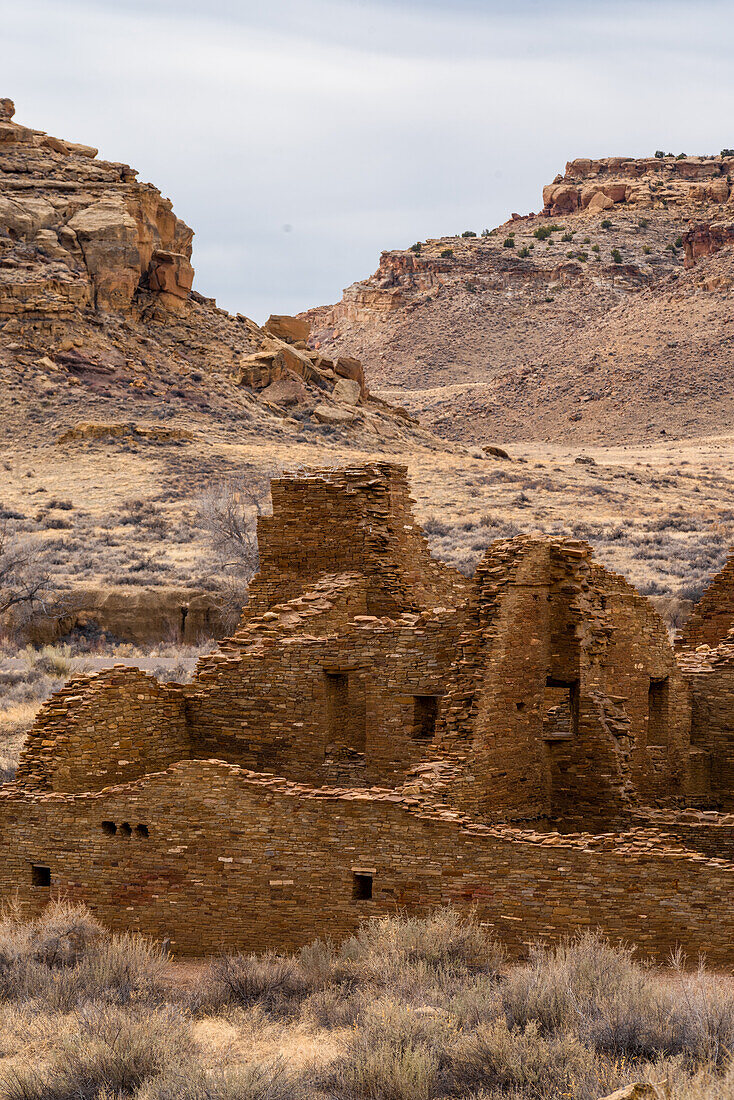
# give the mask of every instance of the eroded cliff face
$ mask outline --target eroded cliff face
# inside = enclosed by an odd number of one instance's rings
[[[425,240],[407,250],[385,251],[375,274],[347,288],[338,304],[309,311],[313,346],[332,356],[347,346],[363,360],[376,391],[404,405],[428,426],[454,439],[501,442],[515,440],[624,442],[656,436],[724,431],[733,412],[727,344],[734,270],[734,197],[731,184],[733,157],[653,157],[639,160],[615,157],[574,160],[544,191],[540,213],[513,217],[501,226],[484,234]]]
[[[731,191],[730,177],[734,168],[734,157],[680,157],[667,156],[640,159],[615,157],[594,160],[581,157],[568,163],[564,174],[557,176],[553,183],[543,188],[544,211],[552,216],[586,210],[593,212],[612,209],[615,205],[625,204],[646,209],[666,209],[670,203],[685,206],[692,204],[725,204],[730,201]]]
[[[91,302],[98,311],[129,312],[138,286],[160,291],[169,306],[187,296],[192,284],[191,254],[192,230],[173,213],[172,205],[153,185],[137,181],[137,172],[127,165],[98,160],[95,148],[67,142],[14,122],[13,101],[4,99],[0,129],[0,317],[28,313],[64,316]],[[149,276],[162,265],[173,273],[164,285]]]
[[[137,172],[126,164],[99,160],[95,148],[66,141],[17,123],[11,99],[0,99],[0,375],[8,371],[6,390],[16,389],[14,414],[34,416],[24,404],[39,393],[54,401],[54,411],[67,416],[76,407],[86,421],[108,426],[122,413],[125,424],[139,417],[215,417],[257,430],[273,420],[283,431],[298,431],[302,423],[377,436],[411,432],[407,417],[370,398],[361,364],[343,351],[335,359],[306,346],[310,326],[283,317],[262,328],[242,314],[231,315],[193,289],[192,232],[154,185],[137,180]]]

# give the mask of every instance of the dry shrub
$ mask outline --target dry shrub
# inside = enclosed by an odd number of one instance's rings
[[[16,905],[7,907],[0,921],[0,1001],[36,1000],[53,1009],[67,1009],[85,1001],[104,999],[111,1002],[124,1003],[132,999],[155,999],[160,995],[163,975],[167,962],[153,941],[134,935],[110,935],[85,907],[62,899],[52,901],[38,918],[24,922]]]
[[[465,1031],[449,1013],[436,1009],[416,1009],[387,999],[372,1004],[357,1029],[344,1037],[342,1054],[323,1075],[321,1084],[329,1096],[343,1100],[407,1100],[416,1096],[424,1100],[467,1096],[470,1090],[486,1088],[517,1096],[543,1100],[580,1095],[595,1097],[609,1083],[616,1084],[620,1075],[612,1073],[572,1033],[541,1034],[537,1023],[510,1029],[503,1017]]]
[[[267,954],[263,956],[243,955],[223,957],[214,961],[210,966],[203,980],[195,1007],[211,1011],[229,1005],[237,1005],[243,1007],[259,1006],[265,1011],[278,1016],[293,1016],[298,1010],[302,1002],[312,990],[297,958]]]
[[[195,1050],[186,1021],[179,1015],[168,1012],[146,1010],[133,1013],[109,1005],[102,1007],[89,1007],[78,1015],[75,1027],[70,1034],[63,1036],[47,1067],[32,1066],[10,1070],[0,1076],[0,1095],[5,1100],[98,1100],[101,1094],[116,1097],[134,1096],[145,1083],[165,1073],[177,1074],[182,1082],[194,1064]]]
[[[242,1066],[230,1067],[207,1076],[199,1067],[182,1074],[174,1068],[154,1079],[144,1086],[137,1095],[137,1100],[303,1100],[314,1095],[303,1075],[291,1072],[283,1058],[275,1058],[260,1062],[255,1062]]]
[[[550,948],[538,946],[532,949],[528,965],[510,970],[502,987],[503,1010],[509,1023],[523,1025],[536,1021],[544,1030],[571,1030],[590,1048],[602,1054],[640,1059],[682,1054],[694,1063],[724,1064],[734,1050],[734,994],[724,984],[708,977],[702,966],[694,976],[684,973],[681,960],[676,960],[674,972],[677,980],[673,984],[654,980],[649,969],[633,959],[633,949],[613,944],[598,934],[584,933]]]
[[[24,922],[19,906],[12,902],[4,908],[0,917],[0,974],[4,975],[20,963],[29,962],[39,963],[51,968],[75,965],[103,935],[103,927],[83,905],[75,905],[63,899],[51,901],[38,918]]]
[[[427,976],[431,975],[443,978],[481,973],[496,976],[505,962],[505,953],[501,945],[482,929],[473,913],[467,916],[449,908],[440,908],[424,919],[402,916],[379,917],[366,921],[355,934],[342,945],[339,952],[340,959],[348,963],[357,977],[366,982],[387,985],[406,970],[419,969]]]
[[[441,909],[424,919],[397,916],[374,918],[364,923],[356,934],[336,949],[330,942],[318,941],[301,949],[297,956],[280,956],[276,954],[223,957],[212,964],[192,1004],[198,1010],[214,1010],[225,1005],[258,1006],[277,1016],[293,1016],[308,1000],[307,1015],[334,1028],[361,1017],[363,1004],[357,991],[388,990],[423,1003],[431,990],[452,991],[475,974],[495,978],[505,958],[502,948],[480,928],[473,915],[466,917],[448,909]]]
[[[619,1080],[605,1073],[606,1066],[575,1036],[566,1031],[543,1035],[537,1023],[530,1023],[523,1029],[509,1028],[505,1020],[501,1018],[489,1024],[482,1024],[474,1031],[459,1038],[449,1052],[442,1083],[448,1095],[463,1095],[466,1090],[480,1087],[500,1090],[504,1093],[515,1090],[524,1097],[552,1100],[573,1096],[599,1096],[606,1087],[615,1087]]]

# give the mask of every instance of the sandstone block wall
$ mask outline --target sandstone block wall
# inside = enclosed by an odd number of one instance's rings
[[[691,687],[693,701],[691,741],[700,758],[699,802],[710,804],[729,810],[734,809],[734,644],[728,643],[715,648],[681,652],[679,659],[683,671]]]
[[[724,567],[707,588],[700,600],[694,607],[690,617],[680,633],[675,645],[680,649],[702,645],[715,646],[724,641],[734,626],[734,553],[731,554]]]
[[[38,911],[54,890],[87,903],[112,929],[137,929],[172,940],[175,951],[189,953],[298,947],[316,937],[339,938],[353,931],[363,917],[400,910],[421,915],[440,904],[477,908],[479,918],[517,954],[525,953],[528,943],[598,926],[612,936],[638,943],[644,953],[662,958],[679,944],[693,959],[703,950],[711,966],[730,966],[734,960],[733,863],[706,858],[676,843],[662,844],[644,830],[600,838],[584,835],[568,837],[479,825],[416,798],[403,798],[391,790],[310,790],[220,763],[191,760],[129,784],[86,795],[42,794],[30,802],[8,787],[0,793],[0,890],[15,891],[27,911]],[[372,877],[372,898],[355,898],[354,874]],[[50,887],[33,886],[33,866],[49,868]]]
[[[679,945],[722,966],[734,963],[732,820],[676,811],[687,804],[727,808],[734,796],[734,645],[674,654],[659,616],[625,581],[592,563],[590,546],[572,539],[519,537],[493,543],[471,583],[434,564],[411,514],[404,468],[377,464],[353,472],[315,471],[274,483],[274,516],[261,524],[262,568],[237,632],[201,662],[188,685],[163,685],[138,670],[122,668],[73,680],[44,706],[28,738],[16,782],[0,789],[0,889],[13,890],[30,910],[40,907],[55,889],[86,902],[112,927],[169,936],[183,953],[295,947],[318,936],[345,936],[366,916],[396,909],[423,914],[436,905],[477,906],[481,919],[519,954],[534,940],[597,925],[660,956]],[[537,832],[517,823],[537,819]]]
[[[679,672],[662,622],[652,607],[622,580],[591,564],[589,546],[569,540],[536,540],[523,537],[494,545],[478,568],[475,586],[438,737],[438,750],[462,754],[473,762],[454,785],[454,797],[473,812],[497,820],[553,816],[591,820],[623,814],[633,800],[685,798],[687,794],[690,709],[687,687]],[[548,719],[564,715],[559,727]]]
[[[186,725],[183,694],[180,686],[161,684],[153,677],[133,668],[117,666],[95,675],[74,677],[42,707],[22,751],[17,774],[17,782],[32,789],[74,792],[89,791],[142,776],[190,755],[190,741]]]
[[[368,581],[368,613],[378,615],[433,606],[451,606],[468,591],[468,582],[458,572],[432,559],[426,539],[412,515],[406,467],[380,463],[352,470],[305,470],[303,474],[274,479],[271,484],[273,515],[258,518],[260,572],[251,585],[251,610],[257,613],[308,588],[323,574],[359,571]]]
[[[294,622],[296,601],[249,623],[234,636],[238,645],[224,646],[221,653],[201,659],[194,683],[186,688],[187,712],[194,756],[215,756],[259,770],[275,771],[312,784],[332,782],[399,783],[408,767],[430,755],[433,741],[433,722],[426,714],[435,700],[435,721],[439,717],[463,619],[458,611],[407,613],[394,619],[360,615],[337,633],[330,632],[331,608],[315,613],[314,603],[324,603],[324,585],[321,600],[306,603],[310,612],[303,622]],[[308,634],[298,632],[305,623]]]

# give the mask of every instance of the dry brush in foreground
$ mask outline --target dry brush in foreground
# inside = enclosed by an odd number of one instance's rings
[[[217,959],[190,981],[176,980],[178,966],[142,936],[110,936],[87,910],[59,899],[34,921],[26,922],[10,907],[0,923],[0,1099],[22,1100],[318,1100],[595,1100],[632,1081],[656,1081],[659,1095],[675,1100],[726,1100],[734,1091],[734,990],[727,978],[685,970],[679,958],[664,972],[637,962],[632,951],[589,932],[554,947],[533,947],[524,965],[507,966],[501,947],[474,921],[442,909],[423,921],[401,916],[369,921],[340,947],[318,941],[292,956],[242,956]]]

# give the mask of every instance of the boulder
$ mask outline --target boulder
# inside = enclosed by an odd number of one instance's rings
[[[78,143],[65,142],[68,153],[84,157],[90,159],[94,159],[98,154],[98,149],[94,147]]]
[[[84,260],[95,290],[95,305],[101,311],[127,311],[140,278],[140,259],[137,243],[138,239],[136,222],[129,212],[122,198],[116,195],[107,195],[97,202],[78,211],[67,224],[75,233],[82,250]]]
[[[615,204],[613,199],[607,195],[602,191],[598,191],[591,199],[587,207],[588,213],[598,213],[613,208]]]
[[[560,184],[548,189],[544,189],[544,200],[550,207],[550,213],[556,215],[575,212],[579,207],[579,191],[576,186],[568,184]],[[548,197],[546,197],[546,190],[548,190]]]
[[[279,340],[277,347],[277,356],[276,361],[281,363],[288,370],[301,377],[307,382],[312,382],[324,389],[326,384],[312,360],[307,353]]]
[[[271,315],[263,327],[268,332],[279,339],[290,343],[307,341],[310,334],[310,321],[301,318],[285,315]]]
[[[341,377],[355,380],[359,383],[363,399],[367,394],[364,372],[361,361],[348,357],[341,357],[336,360],[334,367],[335,373]]]
[[[300,378],[291,376],[280,378],[270,383],[262,392],[262,397],[269,402],[287,407],[307,403],[309,394],[306,386]]]
[[[15,112],[14,102],[8,98],[0,98],[0,121],[11,121]]]
[[[346,408],[321,404],[316,406],[313,414],[316,420],[323,424],[339,426],[347,425],[353,422],[356,417],[354,411]]]
[[[334,399],[348,405],[357,405],[361,398],[362,393],[360,385],[356,380],[345,378],[340,378],[336,383],[333,390],[332,395]]]
[[[616,204],[624,202],[626,198],[628,185],[624,182],[604,184],[603,188],[604,194],[612,200]]]
[[[646,1082],[637,1082],[622,1087],[606,1097],[600,1098],[600,1100],[664,1100],[665,1094],[663,1090],[663,1086],[656,1085]]]
[[[187,299],[192,288],[194,271],[187,257],[181,254],[159,249],[155,249],[148,268],[148,286],[151,291],[183,300]]]
[[[69,144],[61,140],[50,135],[44,135],[41,140],[41,144],[46,147],[51,149],[56,152],[63,155],[69,155]]]

